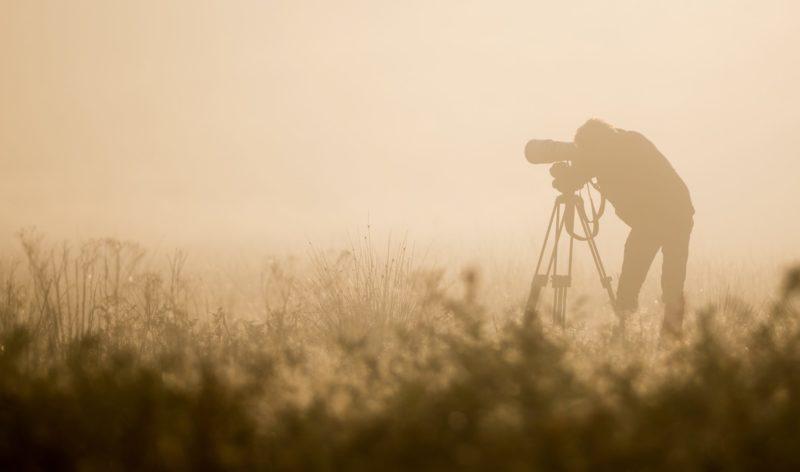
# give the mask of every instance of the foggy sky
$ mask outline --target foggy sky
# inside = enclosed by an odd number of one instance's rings
[[[715,2],[351,1],[26,1],[0,0],[0,223],[3,242],[22,226],[35,225],[54,237],[118,236],[146,241],[282,243],[339,235],[363,225],[408,232],[415,238],[494,240],[537,237],[554,197],[546,170],[526,163],[521,150],[529,137],[570,140],[576,128],[589,117],[601,117],[622,128],[640,130],[667,156],[689,186],[697,209],[696,247],[759,248],[763,237],[772,247],[792,248],[800,230],[797,220],[800,105],[799,3],[789,1]],[[621,237],[625,228],[608,216],[608,238]]]

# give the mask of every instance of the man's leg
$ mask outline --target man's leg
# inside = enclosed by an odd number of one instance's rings
[[[662,287],[662,299],[664,303],[664,317],[661,331],[662,336],[679,337],[681,333],[685,309],[684,293],[683,292],[686,275],[690,236],[692,229],[691,221],[687,224],[674,226],[666,237],[662,249],[663,259],[661,283]]]
[[[638,296],[650,267],[661,245],[658,237],[651,231],[639,229],[631,229],[625,245],[624,257],[617,290],[617,314],[624,320],[625,315],[638,309]]]

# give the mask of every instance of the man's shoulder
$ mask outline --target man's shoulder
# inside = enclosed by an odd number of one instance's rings
[[[632,130],[628,130],[618,129],[617,131],[620,137],[625,141],[645,143],[652,144],[643,134],[637,131]]]
[[[663,157],[654,144],[646,137],[641,133],[637,131],[627,130],[618,130],[620,138],[620,146],[629,153],[649,155],[657,155]]]

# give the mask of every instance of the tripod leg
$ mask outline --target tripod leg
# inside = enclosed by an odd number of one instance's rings
[[[562,287],[558,289],[558,295],[559,299],[558,304],[558,311],[556,323],[562,330],[565,326],[566,310],[567,287]]]
[[[558,219],[557,216],[559,205],[557,201],[553,208],[537,262],[535,272],[531,284],[528,298],[525,306],[524,315],[527,319],[536,316],[536,309],[542,288],[546,286],[548,281],[550,269],[550,263],[545,274],[540,274],[540,270],[551,231],[553,228],[553,223]],[[555,244],[558,245],[558,235],[556,234]],[[556,227],[560,224],[556,222]]]
[[[574,245],[575,238],[570,234],[569,246],[568,253],[567,272],[566,276],[561,278],[562,292],[561,310],[560,321],[560,325],[562,329],[565,328],[566,322],[567,295],[568,289],[571,285],[573,259]]]
[[[553,323],[565,329],[566,321],[567,299],[568,289],[571,285],[572,267],[574,244],[574,237],[570,235],[568,250],[567,264],[566,273],[559,273],[554,271],[552,278],[552,284],[555,290],[555,295],[553,309]]]
[[[560,316],[560,309],[559,305],[560,301],[560,289],[555,287],[553,294],[552,318],[553,324],[558,325]]]
[[[612,338],[622,342],[624,344],[626,341],[626,323],[625,314],[618,310],[615,294],[611,282],[611,278],[607,274],[604,266],[592,232],[589,226],[588,219],[583,208],[578,207],[579,218],[589,247],[602,285],[605,289],[608,295],[613,310],[618,319],[618,324],[612,329]]]
[[[559,206],[556,213],[556,234],[553,249],[548,267],[548,273],[550,272],[550,268],[552,268],[552,278],[551,278],[553,289],[554,287],[553,298],[552,313],[553,323],[557,325],[559,323],[560,315],[560,303],[561,299],[560,294],[560,286],[555,282],[558,277],[558,253],[561,228],[566,220],[561,218],[561,211]],[[565,213],[567,212],[565,207]]]
[[[589,226],[588,219],[583,208],[580,205],[577,209],[582,228],[584,232],[597,271],[602,285],[606,290],[613,309],[616,311],[616,299],[610,277],[607,274],[593,235]]]

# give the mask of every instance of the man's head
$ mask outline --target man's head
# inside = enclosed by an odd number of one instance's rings
[[[574,142],[579,149],[588,150],[603,150],[613,143],[617,134],[617,130],[609,124],[599,119],[593,118],[584,123],[577,131],[574,138]]]

